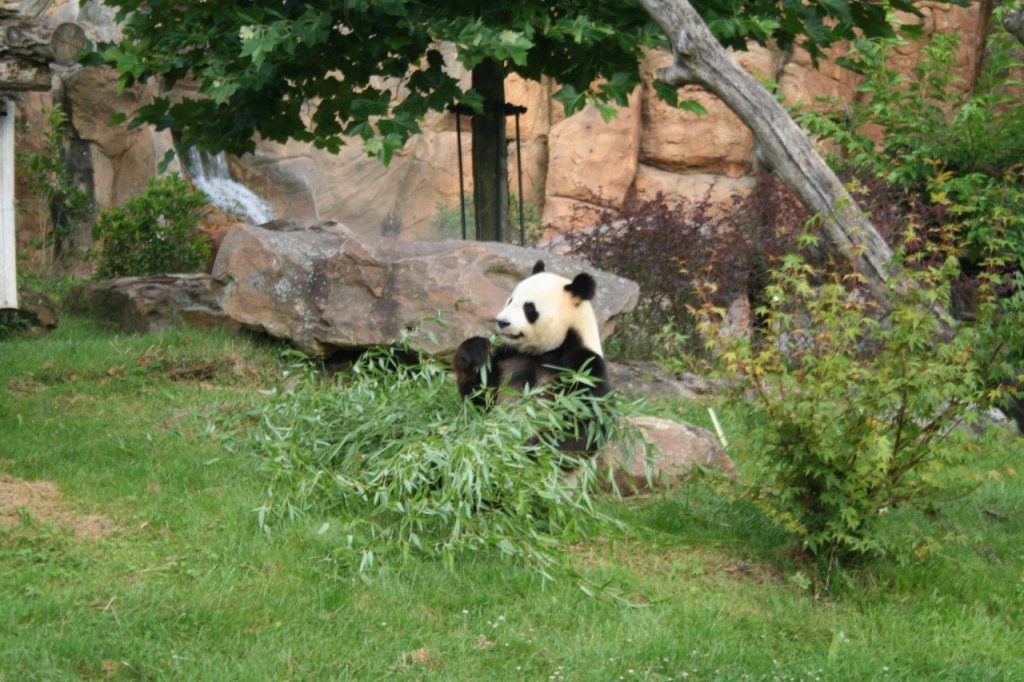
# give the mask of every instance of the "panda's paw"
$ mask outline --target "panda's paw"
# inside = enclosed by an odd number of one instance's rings
[[[479,336],[467,339],[460,345],[456,353],[454,362],[456,369],[469,373],[473,373],[488,364],[491,354],[491,345],[488,339]]]

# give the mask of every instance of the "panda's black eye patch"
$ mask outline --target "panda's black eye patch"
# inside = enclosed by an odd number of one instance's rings
[[[523,308],[527,321],[531,324],[535,323],[539,317],[539,314],[535,306],[532,302],[525,303]]]

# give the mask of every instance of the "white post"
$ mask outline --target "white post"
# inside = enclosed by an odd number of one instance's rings
[[[15,147],[14,143],[15,123],[15,107],[13,101],[0,99],[0,308],[18,308],[16,273],[15,222]]]

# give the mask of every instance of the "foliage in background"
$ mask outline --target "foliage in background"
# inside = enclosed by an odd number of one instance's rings
[[[338,558],[364,572],[379,562],[411,555],[443,560],[448,566],[472,551],[493,551],[531,566],[546,578],[569,575],[581,580],[570,567],[560,540],[608,532],[617,525],[595,508],[591,493],[597,478],[591,462],[556,449],[561,434],[574,431],[577,420],[595,419],[613,439],[623,437],[615,416],[623,405],[617,397],[597,398],[566,390],[533,390],[483,411],[458,395],[445,366],[430,358],[412,362],[408,350],[393,348],[367,351],[346,375],[328,380],[305,363],[295,364],[290,389],[280,392],[242,421],[227,441],[232,450],[255,452],[260,467],[270,479],[259,521],[268,528],[279,518],[310,514],[328,519],[322,530],[337,525],[345,543],[336,549]],[[567,483],[565,472],[580,467],[577,483]],[[566,382],[591,383],[588,375],[572,375]]]
[[[1001,27],[1000,17],[1006,8],[996,8],[978,83],[966,83],[948,66],[956,61],[958,38],[955,34],[935,34],[923,48],[923,58],[908,77],[889,68],[887,58],[905,43],[896,39],[859,40],[842,63],[865,75],[855,100],[835,107],[832,113],[803,113],[799,121],[817,138],[830,141],[836,148],[829,161],[862,177],[877,178],[905,193],[906,198],[896,203],[925,229],[955,224],[966,247],[962,257],[967,274],[973,274],[983,260],[1007,273],[1024,268],[1024,107],[1021,102],[1020,77],[1024,69],[1018,44]]]
[[[960,424],[976,422],[982,412],[1002,400],[1006,379],[1021,381],[1024,367],[1007,352],[1024,347],[1024,289],[1018,277],[1014,296],[998,298],[990,286],[980,295],[975,322],[955,324],[945,313],[958,266],[953,255],[933,266],[906,268],[895,262],[884,306],[869,300],[853,285],[857,277],[833,277],[818,285],[822,275],[798,256],[786,256],[781,267],[772,272],[767,304],[758,311],[764,321],[763,336],[755,341],[742,334],[724,338],[710,302],[703,309],[702,325],[709,338],[718,339],[720,358],[727,373],[739,380],[738,391],[753,393],[749,461],[754,470],[745,492],[779,525],[797,535],[806,550],[829,566],[858,557],[905,554],[911,549],[925,551],[928,538],[915,536],[912,527],[887,522],[901,508],[929,508],[975,484],[957,465],[976,461],[984,455],[967,443],[949,442]]]
[[[713,281],[718,291],[717,303],[727,306],[734,298],[745,295],[760,301],[767,266],[796,245],[796,235],[805,213],[784,187],[768,176],[761,176],[752,192],[745,197],[733,196],[731,206],[724,208],[712,201],[710,188],[699,200],[684,199],[669,205],[661,194],[650,200],[629,199],[621,210],[604,212],[597,220],[598,228],[568,233],[564,236],[572,254],[589,260],[594,266],[636,281],[640,287],[640,296],[636,309],[618,324],[619,333],[610,340],[612,351],[618,342],[620,354],[635,358],[656,357],[666,361],[701,354],[702,348],[690,310],[699,304],[701,297],[698,287]]]
[[[25,268],[19,268],[17,272],[17,281],[19,290],[25,289],[43,294],[49,298],[60,308],[66,295],[80,280],[72,275],[55,276],[51,274],[32,271]]]
[[[569,114],[593,103],[607,116],[615,114],[613,104],[626,105],[629,93],[639,84],[643,49],[666,41],[638,2],[617,0],[557,1],[495,0],[486,4],[468,0],[428,3],[406,0],[342,2],[320,5],[261,0],[238,4],[109,0],[124,28],[120,43],[100,45],[91,63],[116,67],[124,87],[157,78],[167,90],[186,77],[197,83],[197,97],[158,98],[135,111],[135,120],[182,132],[182,145],[241,154],[253,150],[257,137],[282,142],[292,137],[335,152],[350,139],[361,139],[369,153],[387,162],[419,128],[422,117],[457,100],[480,112],[483,98],[474,90],[464,90],[437,45],[453,44],[456,58],[468,71],[489,59],[531,81],[547,75],[563,85],[555,96]],[[774,41],[784,49],[798,42],[816,56],[832,42],[862,35],[892,35],[887,8],[916,12],[911,0],[827,2],[702,0],[694,4],[724,46],[745,50],[748,41]],[[676,88],[657,86],[659,96],[675,104],[678,95]]]
[[[60,105],[42,110],[48,129],[43,133],[44,149],[38,153],[18,152],[19,176],[23,177],[29,190],[36,195],[44,208],[42,212],[44,230],[40,246],[49,249],[50,265],[64,257],[69,249],[71,236],[92,216],[94,206],[89,194],[75,183],[67,161],[67,142],[69,118]]]
[[[30,329],[32,325],[27,318],[17,311],[10,309],[0,309],[0,341],[13,336],[23,331]]]
[[[94,256],[97,262],[97,277],[106,278],[123,276],[195,271],[203,268],[209,255],[210,247],[205,237],[197,232],[207,197],[175,173],[152,178],[144,192],[121,205],[102,212],[94,226],[93,233],[98,242]]]
[[[439,239],[462,239],[462,207],[457,201],[453,206],[438,202],[436,208],[437,212],[430,222],[429,227]],[[540,212],[534,204],[523,201],[523,218],[526,246],[534,246],[541,237],[544,229]],[[504,230],[505,243],[520,244],[520,211],[518,195],[509,192],[509,224]],[[474,196],[471,192],[466,197],[465,203],[467,239],[475,239],[476,230],[474,222]]]

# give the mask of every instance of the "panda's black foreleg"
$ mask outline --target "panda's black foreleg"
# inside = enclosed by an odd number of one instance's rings
[[[488,339],[479,336],[470,338],[461,343],[456,352],[453,364],[460,395],[464,398],[478,392],[482,385],[481,369],[491,368],[491,345]]]
[[[533,383],[535,369],[532,364],[526,369],[530,369],[525,377],[504,376],[504,363],[520,354],[516,349],[505,343],[493,350],[489,340],[482,337],[473,337],[463,342],[457,349],[453,363],[457,382],[462,398],[471,397],[476,405],[486,406],[488,402],[487,394],[502,387],[505,381],[518,381],[522,384]],[[491,389],[486,393],[480,390],[483,388]]]

